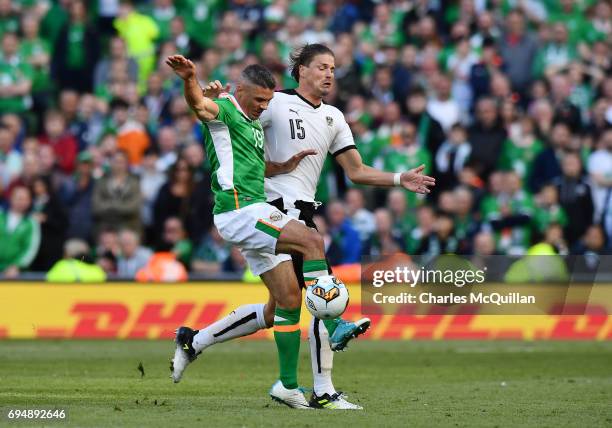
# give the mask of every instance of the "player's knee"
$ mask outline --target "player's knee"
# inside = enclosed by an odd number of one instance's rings
[[[306,235],[306,244],[310,252],[316,252],[324,249],[324,243],[323,238],[319,232],[314,229],[309,229],[309,231]]]
[[[301,305],[301,290],[296,287],[295,289],[293,288],[284,293],[282,297],[277,300],[277,305],[285,309],[298,309]]]

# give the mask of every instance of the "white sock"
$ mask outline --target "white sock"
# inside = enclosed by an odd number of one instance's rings
[[[310,324],[309,331],[309,342],[311,354],[311,358],[314,386],[314,391],[317,396],[327,393],[333,395],[336,391],[333,385],[331,375],[333,364],[333,352],[330,347],[329,342],[329,335],[327,330],[322,321],[313,317]]]
[[[224,342],[236,338],[252,334],[261,329],[266,328],[264,316],[264,304],[250,304],[238,307],[227,316],[200,330],[195,336],[193,342],[194,349],[198,352],[214,344]]]

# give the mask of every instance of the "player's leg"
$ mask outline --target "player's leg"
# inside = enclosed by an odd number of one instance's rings
[[[215,344],[225,342],[232,339],[252,334],[262,329],[271,327],[273,323],[275,307],[275,301],[271,294],[268,303],[249,304],[238,307],[225,317],[199,330],[195,330],[185,326],[178,328],[175,340],[177,346],[171,365],[172,377],[175,383],[179,382],[187,366],[196,359],[199,354],[207,348]],[[256,250],[241,250],[241,251],[251,269],[258,274],[272,270],[282,263],[290,260],[290,256],[284,255],[262,254]],[[293,279],[296,287],[297,287],[297,280]]]
[[[177,329],[175,340],[177,347],[170,368],[174,382],[178,383],[182,377],[184,370],[192,362],[207,348],[215,344],[225,342],[232,339],[249,335],[270,326],[266,325],[265,314],[267,304],[260,303],[243,305],[235,309],[229,315],[197,331],[183,325]],[[270,297],[273,306],[275,301]]]
[[[328,274],[328,266],[325,258],[323,237],[316,231],[295,220],[290,220],[282,229],[278,238],[276,249],[277,253],[300,254],[303,256],[302,276],[306,285],[317,278]]]
[[[290,261],[285,261],[272,270],[265,272],[261,276],[276,304],[273,321],[274,336],[279,358],[279,381],[272,386],[270,394],[274,399],[295,408],[305,408],[309,405],[302,392],[298,389],[297,372],[300,343],[300,329],[299,324],[301,308],[301,292]]]
[[[271,327],[266,322],[266,307],[271,304],[274,309],[274,301],[271,297],[268,303],[249,304],[243,305],[235,309],[226,316],[202,329],[194,336],[193,343],[193,347],[198,354],[210,346],[255,333],[261,329],[265,329]]]
[[[310,402],[310,406],[315,408],[336,409],[349,409],[353,410],[362,409],[362,407],[351,403],[345,400],[341,393],[337,392],[332,381],[333,353],[331,345],[329,329],[333,328],[332,335],[339,324],[344,325],[355,324],[344,321],[339,318],[331,323],[325,324],[325,321],[312,316],[310,324],[308,337],[311,357],[314,391]],[[301,287],[304,288],[304,281],[300,279],[299,274],[302,270],[303,260],[300,254],[292,257],[293,268]],[[331,275],[331,269],[327,272]]]

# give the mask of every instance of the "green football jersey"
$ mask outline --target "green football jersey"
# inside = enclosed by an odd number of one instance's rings
[[[210,161],[212,171],[211,178],[211,185],[215,201],[213,213],[217,214],[238,209],[254,203],[266,201],[264,189],[265,162],[264,155],[264,133],[259,120],[252,120],[247,117],[233,96],[228,96],[214,101],[219,106],[219,114],[215,120],[204,123],[204,136],[206,153]]]

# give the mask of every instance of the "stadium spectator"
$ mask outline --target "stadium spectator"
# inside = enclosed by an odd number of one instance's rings
[[[459,242],[458,253],[463,254],[471,254],[473,249],[472,245],[475,235],[480,231],[480,224],[475,218],[473,213],[474,205],[473,194],[468,188],[462,187],[458,187],[453,190],[454,206],[454,214],[455,236]]]
[[[194,172],[196,180],[206,179],[204,172],[206,167],[205,163],[206,161],[204,150],[202,144],[194,142],[183,146],[181,153],[181,157],[185,159]]]
[[[166,181],[166,174],[159,171],[156,167],[156,163],[158,159],[157,153],[150,148],[144,154],[139,174],[140,182],[140,190],[142,198],[141,217],[145,231],[145,242],[150,245],[155,242],[153,230],[154,222],[154,217],[153,212],[154,204],[160,189]]]
[[[175,126],[178,146],[183,148],[183,150],[190,146],[195,145],[199,146],[203,157],[203,151],[201,139],[197,134],[199,123],[194,123],[193,115],[187,113],[177,115],[175,122]],[[196,165],[191,164],[199,170],[202,164],[196,166]]]
[[[534,209],[532,197],[529,193],[521,189],[521,183],[517,173],[511,172],[502,174],[496,172],[491,175],[489,185],[491,194],[484,197],[480,206],[480,211],[486,230],[494,230],[497,251],[501,254],[516,255],[524,254],[530,243],[530,224]]]
[[[467,134],[465,129],[460,124],[456,124],[451,127],[449,134],[449,139],[442,144],[435,155],[435,165],[434,163],[436,182],[436,192],[452,189],[457,183],[459,174],[466,162],[470,157],[472,147],[467,140]]]
[[[364,246],[365,254],[373,256],[387,255],[402,252],[406,246],[402,235],[397,229],[393,228],[393,222],[391,212],[385,208],[379,208],[374,212],[375,222],[375,231]]]
[[[167,89],[163,87],[163,77],[158,73],[153,72],[148,78],[146,92],[142,98],[144,104],[148,108],[150,119],[155,123],[159,123],[160,119],[167,120],[168,114],[168,110],[171,98],[171,94]]]
[[[41,235],[40,246],[37,254],[29,269],[34,271],[45,272],[49,270],[56,261],[60,259],[62,252],[68,224],[68,218],[64,207],[51,187],[51,183],[48,177],[38,176],[33,180],[32,187],[33,199],[31,213],[32,218],[39,223]]]
[[[313,222],[315,223],[317,230],[323,237],[325,248],[325,254],[327,259],[330,266],[336,266],[341,265],[343,256],[342,249],[337,242],[334,241],[328,230],[328,225],[326,220],[324,216],[320,215],[313,215]]]
[[[160,236],[166,219],[173,216],[179,217],[185,226],[191,240],[197,244],[212,223],[212,194],[210,190],[210,180],[208,176],[203,176],[202,180],[196,181],[195,172],[190,166],[185,158],[180,157],[168,171],[168,179],[159,190],[158,194],[153,206],[153,225],[155,236]]]
[[[560,161],[566,151],[571,150],[572,140],[573,136],[569,127],[566,123],[558,122],[553,125],[550,135],[549,146],[537,155],[531,170],[532,174],[529,180],[529,188],[534,192],[538,192],[541,187],[562,174]]]
[[[48,145],[52,147],[58,161],[57,166],[62,173],[66,174],[70,174],[74,171],[76,158],[78,150],[78,145],[75,138],[66,128],[66,121],[64,117],[59,111],[54,110],[50,110],[45,114],[44,123],[44,133],[39,139],[40,145]]]
[[[37,125],[39,127],[46,110],[51,105],[52,97],[52,83],[50,74],[51,52],[51,46],[48,40],[41,37],[39,33],[40,25],[40,20],[34,13],[30,12],[24,14],[21,19],[21,28],[23,35],[19,49],[20,56],[32,67],[32,86],[31,91],[33,103],[33,109],[36,115]]]
[[[606,238],[603,229],[600,225],[591,225],[585,233],[572,249],[572,254],[581,255],[603,255],[610,254],[611,250],[609,244],[606,248]]]
[[[559,203],[559,197],[557,189],[553,184],[547,184],[541,188],[540,192],[534,197],[535,205],[533,220],[535,230],[540,233],[544,234],[551,224],[556,224],[565,227],[568,225],[568,220],[567,215]]]
[[[430,115],[438,122],[439,122],[445,132],[448,132],[453,125],[462,120],[460,106],[451,96],[451,79],[445,75],[438,75],[434,82],[435,92],[435,97],[428,101],[427,110]]]
[[[497,166],[503,144],[507,137],[507,133],[503,126],[499,117],[498,107],[494,99],[486,97],[479,100],[476,106],[476,121],[468,130],[468,139],[472,148],[470,159],[477,167],[480,171],[482,177],[486,179],[489,175]]]
[[[533,119],[528,116],[523,116],[518,122],[511,125],[508,131],[508,138],[503,144],[498,167],[502,170],[512,170],[517,173],[525,185],[533,172],[533,166],[535,159],[544,149],[544,143],[536,137]]]
[[[500,54],[505,66],[507,74],[512,85],[513,90],[525,96],[530,85],[533,79],[533,73],[534,63],[538,50],[538,43],[535,37],[529,33],[526,29],[525,17],[521,9],[518,8],[511,11],[506,17],[505,28],[505,32],[500,42]]]
[[[442,254],[453,253],[457,252],[459,244],[457,239],[454,235],[454,227],[452,215],[442,211],[437,213],[432,230],[429,235],[425,236],[422,240],[417,253],[423,256],[422,262],[433,259]]]
[[[120,252],[117,258],[117,275],[121,278],[127,278],[132,279],[141,268],[145,266],[152,255],[153,254],[151,250],[140,245],[139,235],[132,230],[125,229],[120,231],[118,237]]]
[[[90,249],[86,242],[78,239],[69,239],[64,245],[64,251],[63,249],[64,258],[53,265],[53,266],[46,275],[47,282],[58,283],[71,283],[75,282],[98,283],[102,283],[106,281],[106,274],[102,268],[89,260]]]
[[[5,278],[14,278],[18,276],[21,270],[28,268],[38,251],[41,237],[39,224],[33,217],[28,214],[32,200],[31,192],[27,187],[19,186],[14,188],[10,196],[9,207],[5,210],[0,210],[0,244],[0,271]]]
[[[579,108],[574,104],[570,98],[572,95],[572,83],[569,79],[569,77],[563,74],[556,74],[550,78],[551,86],[551,98],[553,107],[555,112],[554,119],[555,122],[562,122],[568,125],[573,134],[580,131],[582,127],[582,120]]]
[[[95,181],[92,200],[92,210],[94,221],[94,226],[97,231],[111,227],[116,228],[128,228],[140,232],[141,222],[140,216],[141,196],[138,178],[129,173],[128,157],[125,152],[119,150],[113,155],[110,172],[96,182]]]
[[[92,155],[87,150],[79,154],[77,158],[77,163],[75,174],[63,182],[59,195],[68,212],[68,228],[66,234],[67,238],[77,238],[86,242],[92,242],[93,217],[92,208],[92,202],[94,186]]]
[[[149,137],[146,132],[143,125],[130,117],[129,107],[129,103],[123,99],[119,98],[115,98],[110,105],[113,121],[111,131],[117,134],[116,146],[127,153],[130,165],[139,165],[142,160],[142,156],[150,144]]]
[[[96,65],[94,73],[94,87],[96,91],[100,90],[104,90],[104,85],[108,84],[110,75],[114,65],[118,63],[125,64],[124,69],[127,73],[129,81],[137,82],[138,78],[138,65],[134,58],[128,56],[127,53],[125,42],[122,38],[115,36],[110,40],[108,56],[101,59]]]
[[[361,189],[353,188],[348,190],[345,198],[346,202],[348,216],[352,224],[359,234],[361,242],[363,243],[368,240],[370,236],[375,230],[375,221],[373,213],[365,208],[365,201],[363,193]]]
[[[139,81],[142,85],[153,70],[155,62],[155,40],[159,37],[160,31],[158,26],[152,18],[138,12],[135,8],[131,0],[123,0],[120,2],[119,13],[113,23],[118,34],[126,43],[128,55],[136,59],[138,63],[138,71]]]
[[[405,236],[406,246],[405,246],[407,254],[416,254],[424,238],[432,233],[436,218],[435,213],[432,207],[428,205],[421,205],[416,210],[416,225],[410,229],[409,233]]]
[[[159,129],[157,143],[159,150],[159,157],[156,163],[157,169],[162,172],[167,172],[171,166],[177,162],[178,155],[177,151],[178,145],[175,128],[166,126]]]
[[[588,167],[592,184],[593,198],[595,209],[595,221],[603,226],[608,243],[612,242],[612,129],[609,129],[603,133],[598,143],[598,149],[591,154],[588,161]]]
[[[592,224],[594,213],[593,203],[590,185],[583,175],[582,166],[582,162],[579,155],[574,153],[570,153],[565,155],[562,161],[562,167],[563,175],[554,179],[551,183],[556,187],[559,197],[559,203],[567,215],[568,222],[564,229],[564,233],[570,247],[576,244],[577,240],[582,237],[590,225]]]
[[[199,245],[194,252],[192,262],[192,271],[212,275],[220,273],[224,270],[226,261],[230,256],[231,248],[221,236],[215,226],[213,225],[201,241]]]
[[[94,29],[87,21],[87,10],[83,0],[72,0],[69,6],[69,20],[60,31],[53,50],[54,51],[52,69],[54,78],[61,89],[73,89],[81,93],[93,91],[94,71],[99,55],[99,40]]]
[[[408,193],[402,189],[393,189],[388,193],[386,205],[392,217],[393,234],[402,238],[403,240],[409,234],[414,224],[413,211],[412,207],[409,207],[406,195]]]
[[[170,217],[165,220],[164,225],[161,248],[171,248],[171,252],[175,254],[177,260],[181,262],[188,270],[190,266],[193,248],[191,241],[189,240],[184,226],[181,220],[177,217]]]
[[[361,253],[361,244],[358,233],[354,228],[351,222],[347,217],[345,207],[341,201],[331,201],[327,207],[327,217],[329,224],[329,232],[333,240],[340,248],[342,252],[342,257],[339,264],[354,263],[359,262]]]
[[[477,256],[482,256],[487,257],[495,254],[495,240],[493,234],[486,232],[479,232],[474,238],[474,243],[473,254]]]
[[[15,149],[16,137],[7,125],[2,121],[0,121],[0,190],[4,191],[10,184],[13,180],[19,176],[22,170],[23,159],[21,154]]]
[[[96,258],[96,262],[104,271],[107,275],[115,275],[117,271],[117,259],[120,253],[120,248],[119,244],[118,233],[116,229],[112,227],[107,227],[109,228],[99,231],[94,252]]]
[[[410,92],[406,100],[406,107],[408,120],[416,125],[418,130],[417,139],[420,146],[426,148],[433,154],[437,153],[438,149],[445,139],[445,134],[439,122],[432,117],[426,110],[427,104],[427,98],[424,90],[419,87],[414,87]]]
[[[15,187],[22,186],[31,187],[35,179],[39,176],[40,166],[40,160],[36,153],[37,152],[24,152],[22,163],[22,169],[21,174],[16,176],[5,189],[3,193],[5,198],[9,198],[12,191]]]
[[[33,70],[29,63],[25,62],[19,52],[20,46],[18,36],[13,32],[5,32],[2,36],[2,54],[0,58],[0,93],[0,115],[8,113],[24,114],[31,104],[31,95],[33,74]]]

